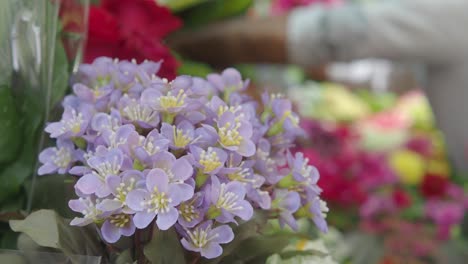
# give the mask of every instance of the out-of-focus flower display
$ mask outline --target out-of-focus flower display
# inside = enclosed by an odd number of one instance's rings
[[[358,92],[354,94],[344,87],[314,84],[308,84],[303,88],[293,89],[292,93],[301,114],[307,117],[301,124],[308,134],[307,140],[300,141],[299,148],[316,166],[322,176],[319,184],[323,191],[323,196],[332,209],[329,218],[329,222],[349,231],[360,226],[364,232],[376,235],[384,238],[386,251],[395,253],[387,256],[386,261],[396,258],[400,261],[411,255],[417,258],[436,258],[438,246],[453,237],[461,223],[467,207],[467,195],[454,177],[444,150],[443,139],[435,127],[434,120],[428,103],[422,92],[412,91],[403,95],[391,104],[383,108],[371,107],[369,94]],[[348,101],[337,108],[334,103],[341,100]],[[301,93],[312,100],[299,100]],[[368,108],[357,115],[355,110]],[[338,113],[336,109],[349,114],[343,115]],[[345,100],[342,94],[349,94]]]
[[[178,63],[171,53],[168,47],[164,45],[162,40],[170,33],[180,28],[182,24],[181,20],[171,14],[170,10],[166,7],[160,6],[153,0],[102,0],[98,6],[91,6],[89,13],[89,17],[88,38],[85,51],[84,61],[89,63],[98,57],[103,56],[129,60],[134,59],[138,62],[146,60],[162,61],[157,75],[171,80],[175,78]]]

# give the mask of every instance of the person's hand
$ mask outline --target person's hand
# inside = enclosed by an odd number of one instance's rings
[[[217,66],[226,66],[238,63],[266,62],[271,63],[285,63],[287,59],[286,42],[286,17],[254,18],[246,18],[244,17],[207,26],[195,31],[183,31],[169,37],[168,41],[168,45],[183,56],[192,59],[205,62]]]

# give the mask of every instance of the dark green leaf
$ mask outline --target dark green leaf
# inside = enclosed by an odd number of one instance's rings
[[[51,108],[57,104],[63,98],[68,87],[69,73],[69,67],[67,57],[63,46],[61,41],[57,40],[55,51],[55,60],[53,72],[52,89],[51,98],[50,102]]]
[[[36,178],[35,192],[33,193],[31,209],[33,210],[44,209],[51,209],[55,210],[58,214],[64,217],[72,217],[73,215],[72,211],[68,208],[68,201],[75,197],[74,189],[73,184],[74,186],[74,181],[66,181],[68,177],[64,175],[49,175],[45,176]],[[25,188],[27,193],[31,193],[31,180],[28,180],[25,184]]]
[[[181,245],[176,233],[174,229],[170,229],[166,231],[155,230],[153,234],[152,240],[144,247],[144,253],[147,258],[153,263],[164,264],[182,264],[186,263],[184,256],[184,252]]]
[[[207,64],[184,60],[182,64],[178,69],[178,74],[181,75],[185,75],[196,76],[204,78],[209,74],[213,72],[213,69],[208,65]]]
[[[205,24],[217,21],[223,19],[239,15],[243,13],[250,7],[254,0],[217,0],[215,1],[209,1],[184,12],[181,14],[184,20],[184,24],[188,27],[198,27]]]
[[[135,262],[132,259],[131,252],[130,250],[126,250],[119,254],[119,255],[113,263],[118,264],[130,264]]]
[[[3,151],[0,151],[0,164],[9,162],[16,157],[20,148],[21,138],[21,130],[20,126],[19,117],[13,96],[10,88],[6,86],[0,86],[0,149]]]
[[[80,227],[70,226],[69,220],[62,218],[53,211],[51,210],[41,210],[34,212],[24,220],[11,220],[10,225],[13,231],[25,233],[27,235],[40,246],[58,249],[66,255],[69,256],[79,255],[98,256],[102,254],[103,250],[102,245],[97,237],[99,237],[93,226]]]

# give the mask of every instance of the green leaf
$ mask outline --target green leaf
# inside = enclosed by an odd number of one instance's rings
[[[36,243],[40,246],[58,249],[66,255],[70,257],[75,255],[96,256],[102,255],[103,249],[98,237],[99,237],[93,226],[80,227],[70,226],[69,220],[62,218],[53,211],[51,210],[39,210],[31,214],[24,220],[11,220],[10,225],[11,229],[16,232],[21,232],[27,235]]]
[[[54,63],[53,68],[54,66],[53,73],[52,86],[52,90],[50,102],[51,108],[56,105],[60,101],[61,101],[65,94],[68,88],[69,72],[69,65],[65,50],[61,42],[58,38],[56,45],[54,57],[55,62]]]
[[[7,86],[0,86],[0,149],[3,151],[0,151],[0,164],[9,162],[16,157],[20,148],[21,138],[21,130],[19,121],[19,117],[11,89]]]
[[[233,231],[235,235],[234,240],[223,247],[223,251],[222,255],[217,258],[213,259],[202,259],[200,263],[205,264],[211,264],[224,263],[225,258],[230,258],[230,254],[236,254],[243,243],[245,243],[248,239],[259,236],[259,235],[264,233],[269,226],[267,224],[267,215],[264,213],[259,213],[257,212],[251,220],[247,222],[240,224],[239,226],[233,227]]]
[[[32,210],[45,209],[53,209],[60,215],[64,217],[73,217],[73,213],[68,206],[68,201],[72,199],[76,196],[74,190],[74,181],[67,181],[67,177],[64,175],[48,175],[43,177],[38,177],[36,181],[35,190],[33,194],[31,208]],[[31,194],[31,180],[27,180],[25,184],[26,193]]]
[[[179,12],[195,6],[205,2],[210,1],[211,0],[158,0],[158,4],[165,6],[169,8],[174,12]]]
[[[184,252],[181,245],[176,233],[174,229],[172,228],[166,231],[163,231],[155,229],[152,239],[144,248],[144,253],[145,255],[151,263],[166,264],[170,264],[174,263],[181,264],[186,263],[184,256]]]
[[[181,75],[185,75],[196,76],[204,78],[209,74],[213,72],[213,70],[209,65],[202,63],[192,61],[184,60],[182,64],[178,69],[178,74]]]
[[[240,15],[246,11],[252,4],[254,0],[218,0],[214,1],[209,1],[184,12],[181,14],[184,20],[184,24],[188,27],[198,27],[203,25],[209,23],[221,20],[227,18]]]
[[[118,264],[129,264],[134,263],[134,262],[131,255],[131,249],[130,251],[129,249],[124,251],[116,258],[115,262],[111,262],[113,263]]]

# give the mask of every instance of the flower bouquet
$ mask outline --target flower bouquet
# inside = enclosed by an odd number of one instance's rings
[[[170,82],[153,74],[159,70],[160,62],[145,61],[140,64],[100,57],[91,64],[82,64],[73,80],[73,94],[65,97],[62,103],[64,110],[61,120],[47,124],[45,130],[56,142],[56,146],[44,149],[38,158],[42,164],[38,171],[40,175],[56,173],[65,174],[73,181],[77,198],[69,201],[69,207],[79,215],[69,222],[50,210],[35,211],[25,219],[9,222],[13,230],[28,235],[38,246],[55,248],[67,255],[95,255],[113,263],[148,263],[231,263],[238,261],[245,263],[263,263],[271,254],[280,253],[294,238],[310,238],[310,230],[298,224],[297,219],[302,218],[312,220],[321,232],[327,231],[325,217],[328,209],[320,197],[321,190],[317,185],[319,173],[300,153],[292,154],[289,150],[297,135],[302,133],[297,115],[292,111],[290,101],[278,95],[264,95],[261,105],[243,93],[248,84],[235,69],[228,69],[219,74],[209,74],[206,79],[181,75]],[[267,228],[278,219],[280,227],[287,226],[299,232]],[[319,254],[314,250],[305,250],[301,254]]]

